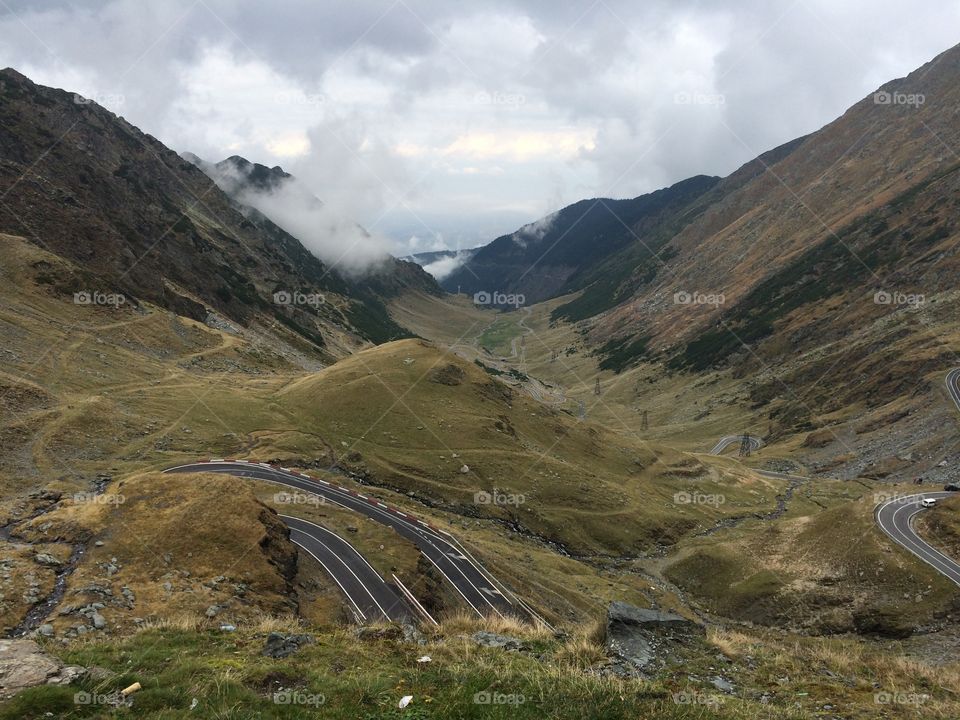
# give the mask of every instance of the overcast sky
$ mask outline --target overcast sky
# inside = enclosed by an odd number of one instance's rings
[[[883,0],[703,0],[470,0],[269,0],[113,0],[78,2],[0,0],[0,65],[14,67],[40,83],[75,91],[97,100],[173,148],[216,161],[234,153],[268,165],[278,164],[305,180],[320,197],[392,241],[396,252],[476,245],[583,197],[632,197],[699,173],[724,175],[764,150],[821,127],[885,81],[905,74],[960,41],[960,0],[926,0],[912,3]]]

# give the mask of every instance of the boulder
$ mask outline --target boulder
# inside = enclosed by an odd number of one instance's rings
[[[403,640],[406,642],[416,643],[419,645],[425,645],[427,641],[425,637],[416,626],[409,623],[403,623],[401,627],[403,635]]]
[[[519,639],[487,631],[478,631],[471,636],[472,640],[479,645],[487,647],[498,648],[502,648],[508,650],[521,650],[526,649],[525,643]]]
[[[34,561],[39,564],[51,567],[58,567],[63,564],[59,559],[48,553],[37,553],[34,557]]]
[[[23,638],[0,639],[0,699],[6,699],[27,688],[45,684],[69,684],[86,675],[87,669],[77,666],[66,666],[59,660],[45,653],[34,640]]]
[[[263,655],[277,659],[286,657],[296,652],[304,645],[313,643],[314,639],[312,635],[306,634],[287,634],[271,632],[268,637],[262,652]]]
[[[729,680],[721,676],[715,676],[710,678],[710,682],[716,689],[728,694],[734,692],[734,686]]]
[[[46,684],[53,684],[68,685],[73,683],[88,676],[87,669],[82,666],[64,666],[57,675],[48,679]]]
[[[661,666],[678,650],[702,639],[705,633],[704,628],[698,624],[680,616],[651,609],[643,609],[615,600],[608,606],[605,649],[613,662],[612,672],[622,675],[635,675]]]

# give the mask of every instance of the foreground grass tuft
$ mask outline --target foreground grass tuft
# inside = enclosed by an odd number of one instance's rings
[[[68,663],[104,667],[119,674],[109,680],[66,688],[51,686],[32,688],[0,707],[0,720],[56,718],[284,718],[319,717],[336,719],[413,718],[700,718],[705,708],[676,703],[673,689],[658,681],[627,680],[589,672],[601,657],[598,644],[586,634],[562,639],[537,631],[521,636],[532,652],[511,652],[477,646],[467,634],[487,627],[505,629],[503,624],[468,623],[464,618],[453,618],[424,646],[383,638],[361,640],[351,628],[312,629],[317,641],[284,660],[264,657],[261,652],[268,629],[291,629],[286,621],[266,622],[231,632],[193,630],[185,620],[148,628],[124,640],[77,643],[67,649],[50,647]],[[712,716],[743,720],[756,717],[757,705],[729,698]],[[144,688],[132,696],[132,707],[106,705],[117,691],[136,681]],[[777,718],[803,717],[771,709],[762,717]],[[415,699],[403,710],[397,705],[405,694]],[[426,654],[430,662],[416,662]]]

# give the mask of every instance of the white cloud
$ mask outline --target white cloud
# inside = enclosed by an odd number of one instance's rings
[[[329,266],[349,275],[360,275],[385,261],[389,253],[390,245],[384,237],[369,233],[339,209],[326,203],[321,204],[308,201],[296,182],[276,191],[267,193],[245,193],[240,200],[259,210],[303,243],[305,247]]]
[[[217,165],[204,162],[201,167],[214,179],[218,186],[242,204],[258,210],[276,224],[301,241],[305,247],[328,266],[348,275],[358,276],[381,265],[389,258],[390,243],[383,236],[364,230],[340,205],[321,202],[310,187],[298,177],[288,175],[277,179],[266,188],[252,184],[246,174],[253,170],[253,165],[242,168],[228,162]]]
[[[667,0],[558,3],[553,0],[477,0],[466,5],[439,0],[370,0],[362,3],[242,2],[231,0],[91,0],[87,2],[7,0],[7,12],[0,16],[0,64],[14,66],[37,81],[116,101],[111,108],[175,149],[215,159],[235,153],[268,165],[279,164],[300,177],[325,201],[374,231],[387,227],[400,250],[412,230],[427,237],[440,231],[447,240],[514,231],[517,210],[531,219],[585,196],[634,196],[698,173],[725,174],[761,151],[824,125],[889,78],[903,75],[955,43],[960,10],[957,0],[905,4],[888,0],[808,0],[792,4],[750,0],[704,3],[693,0]],[[723,103],[677,103],[677,93],[722,97]]]
[[[441,258],[433,262],[423,266],[424,270],[434,277],[437,281],[441,281],[451,274],[465,263],[470,255],[460,252],[455,255],[448,257]]]
[[[570,160],[583,150],[591,150],[594,146],[594,133],[589,130],[554,130],[536,132],[498,131],[471,132],[458,137],[439,152],[446,156],[458,156],[471,159],[484,160],[492,158],[503,158],[517,162],[522,162],[549,157]]]

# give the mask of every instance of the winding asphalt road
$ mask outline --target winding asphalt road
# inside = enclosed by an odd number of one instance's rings
[[[948,373],[946,377],[946,386],[951,396],[960,411],[960,368],[955,368]]]
[[[710,450],[710,454],[715,455],[719,455],[728,447],[733,444],[738,444],[742,442],[743,435],[730,435],[720,439],[714,447]],[[748,436],[751,449],[752,452],[758,450],[763,446],[763,441],[759,438],[752,436]]]
[[[509,616],[540,619],[529,607],[493,578],[451,535],[401,511],[362,494],[288,469],[252,461],[232,460],[210,460],[174,467],[164,471],[173,473],[214,472],[268,481],[318,496],[329,502],[355,511],[393,529],[416,546],[427,559],[456,590],[470,608],[480,616]],[[324,528],[295,518],[283,517],[291,529],[291,539],[312,554],[336,580],[356,611],[364,618],[384,616],[391,620],[409,619],[410,611],[397,594],[350,544]]]
[[[356,549],[345,540],[326,528],[311,522],[290,516],[280,515],[290,529],[290,540],[315,559],[335,581],[349,601],[351,609],[358,623],[384,619],[397,622],[410,622],[413,618],[405,603]]]
[[[955,495],[955,493],[939,491],[894,498],[880,504],[875,511],[876,521],[883,531],[896,542],[933,567],[956,584],[960,585],[960,564],[929,545],[913,529],[913,519],[924,510],[920,503],[923,498],[940,499]]]
[[[924,498],[940,499],[957,495],[951,492],[939,491],[894,498],[878,505],[875,511],[876,520],[881,529],[892,539],[955,583],[960,585],[960,563],[945,555],[922,539],[913,529],[913,520],[924,509],[919,502]],[[960,411],[960,368],[955,368],[948,373],[945,379],[947,390]]]

